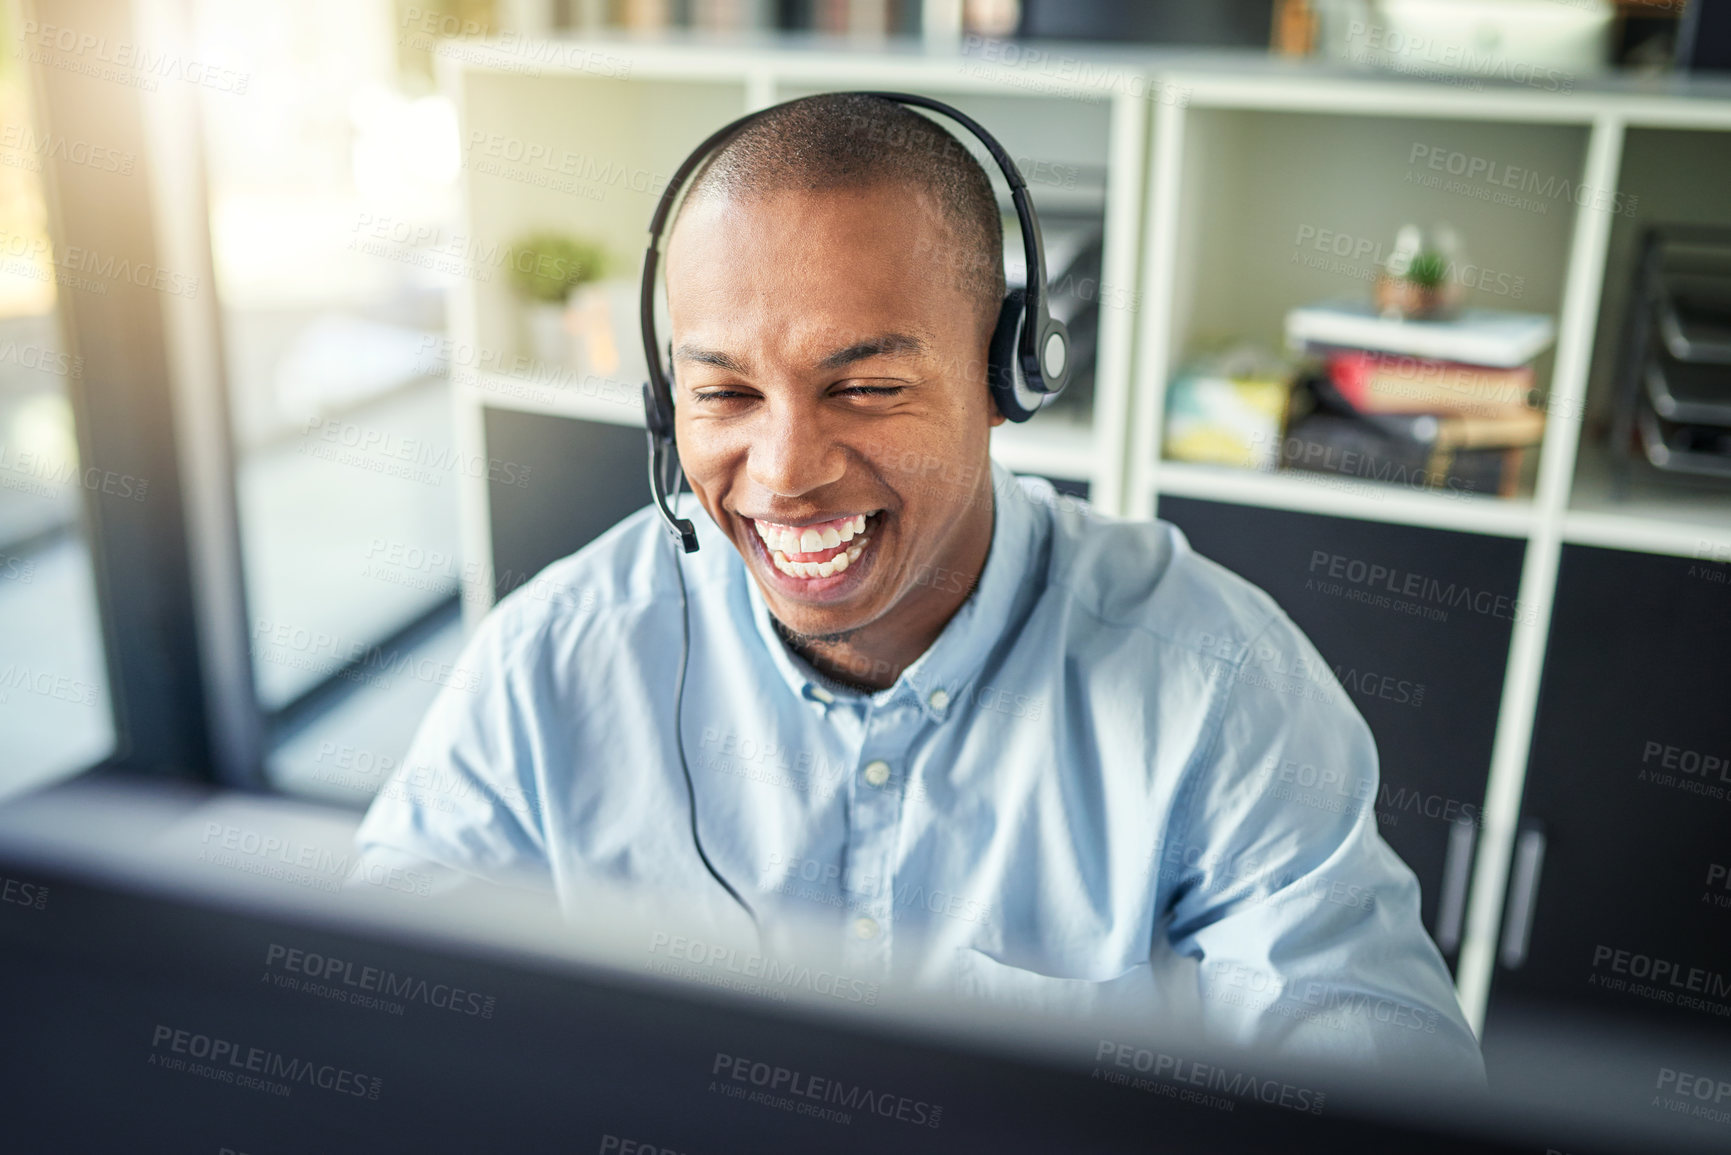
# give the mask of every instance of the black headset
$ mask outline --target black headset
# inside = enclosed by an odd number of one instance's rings
[[[1027,270],[1026,287],[1010,290],[1002,303],[988,352],[987,381],[1000,413],[1009,420],[1020,423],[1057,398],[1069,381],[1069,337],[1066,325],[1050,316],[1047,299],[1047,281],[1040,227],[1024,179],[1004,147],[975,120],[946,103],[925,96],[905,93],[869,91],[832,94],[874,97],[937,112],[965,127],[990,153],[1008,183],[1024,243]],[[712,134],[683,162],[663,192],[650,225],[641,283],[640,312],[648,379],[643,388],[649,455],[649,478],[654,500],[667,527],[688,554],[699,549],[694,523],[676,516],[667,499],[680,489],[683,479],[674,438],[674,408],[671,365],[664,365],[655,327],[654,296],[661,240],[674,204],[694,171],[735,134],[773,108],[741,117]]]

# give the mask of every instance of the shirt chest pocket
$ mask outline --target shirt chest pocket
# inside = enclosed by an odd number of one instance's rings
[[[1005,963],[974,947],[962,946],[955,949],[950,989],[956,996],[1010,1010],[1067,1017],[1147,1013],[1155,1007],[1155,984],[1152,966],[1146,961],[1131,966],[1117,974],[1101,978],[1072,977],[1050,974]]]

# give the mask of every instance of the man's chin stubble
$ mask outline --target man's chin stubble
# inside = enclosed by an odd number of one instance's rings
[[[771,613],[771,619],[780,635],[791,644],[797,647],[821,647],[843,644],[852,638],[858,631],[856,627],[831,633],[813,634],[799,633]]]

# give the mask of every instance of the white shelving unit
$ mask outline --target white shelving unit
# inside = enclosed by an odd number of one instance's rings
[[[1162,494],[1524,540],[1519,596],[1537,625],[1513,631],[1457,980],[1471,1020],[1483,1023],[1562,547],[1569,542],[1692,557],[1731,557],[1731,499],[1654,490],[1614,499],[1601,449],[1582,440],[1583,416],[1603,411],[1621,290],[1640,225],[1663,216],[1579,206],[1566,194],[1525,209],[1415,183],[1417,146],[1519,165],[1574,187],[1633,192],[1655,210],[1731,225],[1731,201],[1718,174],[1731,172],[1731,84],[1607,82],[1565,93],[1446,85],[1251,58],[1100,51],[1036,69],[902,46],[875,53],[763,44],[726,55],[699,47],[606,41],[594,47],[631,63],[628,80],[570,71],[523,77],[510,53],[472,54],[443,78],[459,107],[465,143],[503,135],[657,174],[667,173],[702,135],[742,112],[808,92],[853,88],[907,89],[948,99],[981,118],[1016,155],[1104,167],[1105,284],[1134,287],[1135,308],[1103,308],[1093,411],[1085,420],[1050,414],[994,433],[994,454],[1010,468],[1088,481],[1095,504],[1110,513],[1151,517]],[[1228,331],[1277,349],[1284,310],[1328,296],[1368,292],[1360,275],[1302,261],[1304,228],[1379,240],[1419,216],[1452,220],[1482,263],[1506,275],[1471,302],[1556,316],[1557,344],[1538,366],[1548,376],[1550,418],[1529,488],[1515,499],[1416,491],[1347,478],[1228,470],[1159,460],[1166,382],[1201,342]],[[569,224],[606,237],[622,254],[640,251],[653,197],[609,189],[597,201],[535,185],[522,174],[471,171],[465,183],[469,233],[477,244],[501,244],[528,226]],[[609,399],[478,373],[455,392],[466,449],[480,453],[483,404],[637,425],[637,368],[618,374],[628,388]],[[454,305],[452,336],[484,349],[515,348],[512,305],[501,284],[468,282]],[[475,482],[462,502],[465,546],[472,558],[489,557],[485,483]],[[1671,161],[1704,151],[1719,159],[1692,186]]]
[[[1104,187],[1094,199],[1102,218],[1107,256],[1101,280],[1129,295],[1135,286],[1148,116],[1129,65],[1117,65],[1086,83],[1045,82],[1032,92],[1014,69],[991,70],[959,57],[836,51],[785,51],[773,43],[725,55],[690,47],[610,42],[596,45],[596,55],[564,54],[580,61],[603,58],[629,79],[571,68],[524,75],[521,48],[470,51],[462,62],[441,60],[443,85],[457,104],[465,152],[464,233],[473,252],[496,253],[527,228],[566,227],[602,239],[616,256],[637,266],[656,196],[685,153],[707,133],[746,112],[809,92],[854,88],[912,89],[935,95],[984,120],[1014,156],[1061,166],[1106,164]],[[1102,309],[1092,412],[1048,412],[1026,427],[1006,425],[994,432],[994,454],[1010,468],[1085,481],[1105,509],[1121,509],[1134,316],[1128,309]],[[599,390],[570,383],[539,384],[500,372],[457,367],[457,428],[463,451],[485,457],[482,412],[485,406],[641,425],[641,408],[634,401],[643,372],[633,321],[618,316],[622,364]],[[451,336],[487,364],[509,361],[523,348],[516,307],[501,276],[465,279],[452,302]],[[491,538],[484,480],[466,486],[460,509],[466,555],[485,560]],[[486,583],[472,583],[464,592],[471,622],[489,607]],[[1072,189],[1052,188],[1068,209],[1090,201]],[[511,161],[535,149],[536,162]]]

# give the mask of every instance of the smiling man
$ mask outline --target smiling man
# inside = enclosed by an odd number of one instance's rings
[[[849,94],[792,102],[756,120],[699,169],[667,244],[666,266],[679,454],[702,511],[697,554],[681,555],[651,507],[631,517],[489,614],[464,656],[481,686],[446,688],[358,835],[369,861],[551,889],[580,912],[587,883],[623,884],[733,905],[696,850],[694,824],[715,870],[754,908],[767,933],[794,919],[826,925],[850,966],[1024,1007],[1154,1006],[1181,982],[1220,1035],[1361,1061],[1413,1060],[1438,1073],[1477,1077],[1480,1059],[1439,956],[1420,926],[1417,881],[1375,832],[1376,750],[1370,733],[1314,649],[1267,595],[1192,552],[1172,525],[1106,520],[989,460],[989,430],[1000,421],[985,380],[988,342],[1004,291],[998,209],[984,171],[943,129],[893,102]],[[688,752],[695,813],[680,768]]]

